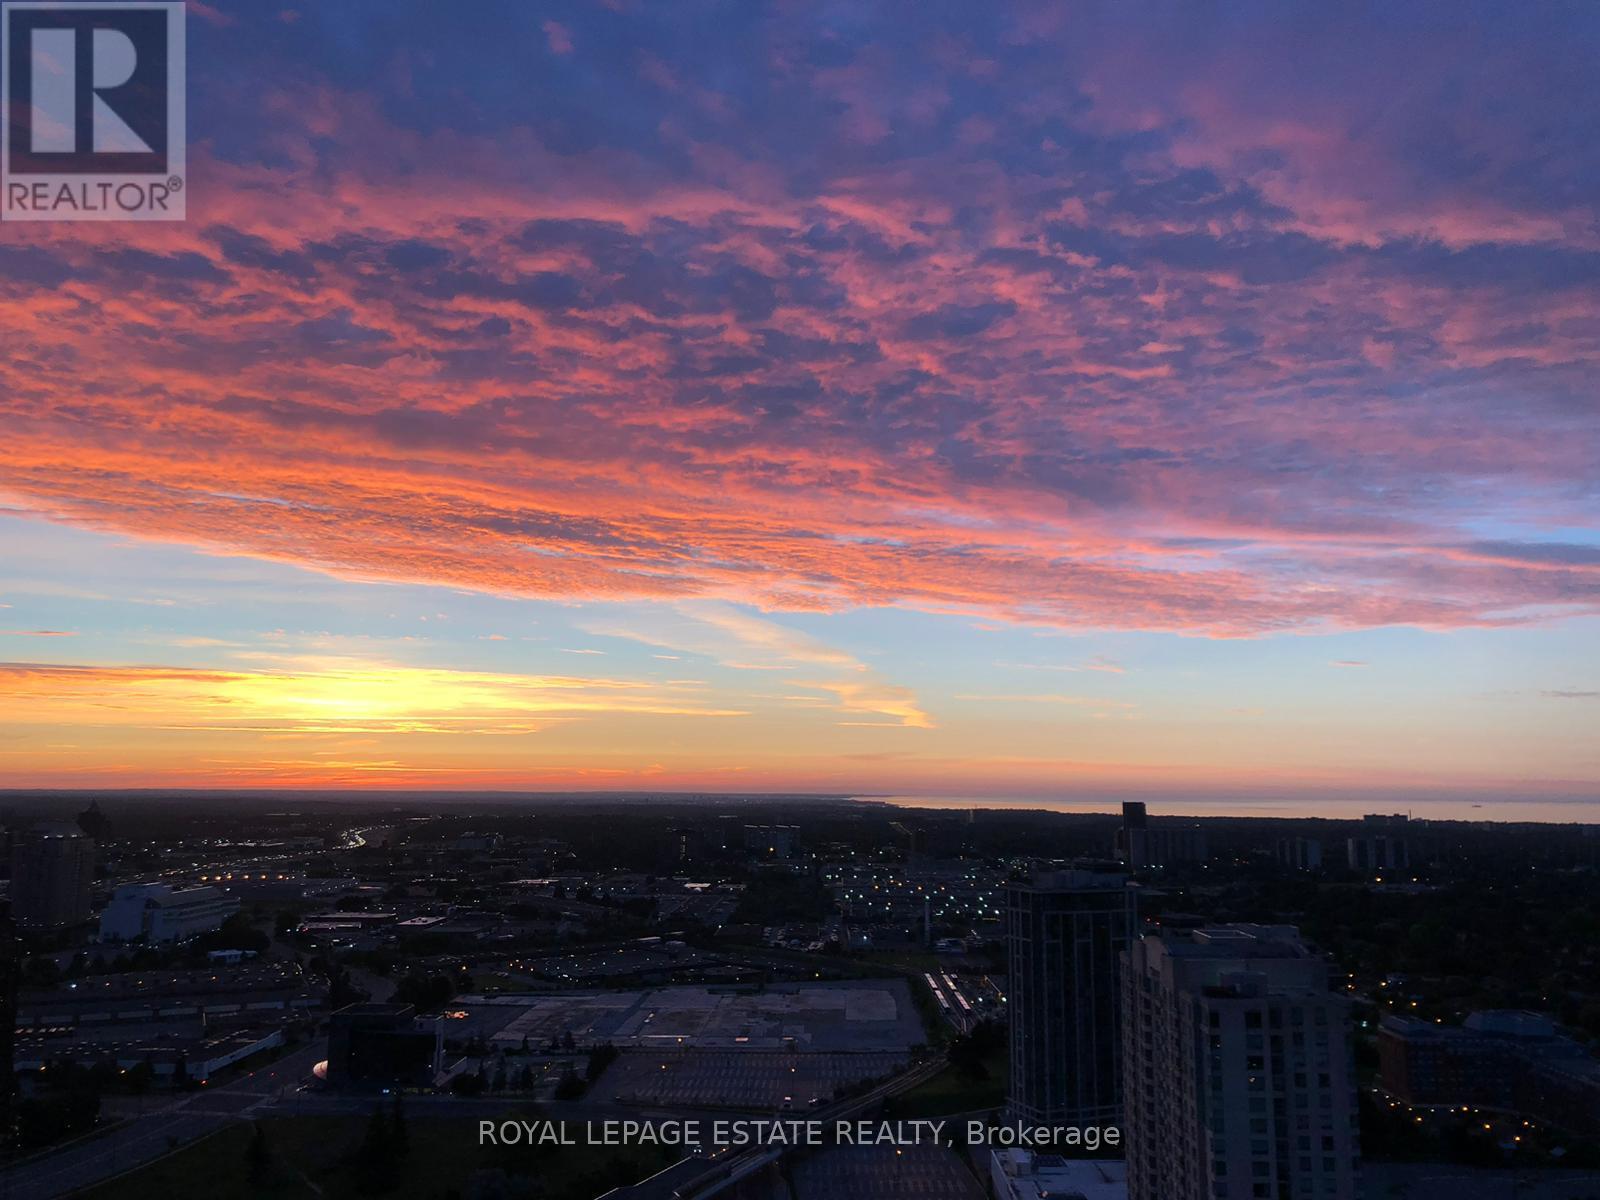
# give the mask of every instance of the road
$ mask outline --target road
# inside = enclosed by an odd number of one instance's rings
[[[1488,1169],[1438,1163],[1363,1163],[1362,1174],[1368,1195],[1399,1200],[1589,1200],[1600,1195],[1600,1178],[1592,1171],[1565,1170],[1545,1167],[1525,1170]]]
[[[714,1196],[734,1181],[761,1169],[783,1155],[781,1149],[759,1147],[715,1153],[704,1158],[706,1169],[700,1174],[679,1175],[675,1166],[656,1180],[646,1181],[625,1194],[644,1200],[657,1194],[694,1198]],[[844,1099],[812,1112],[796,1115],[802,1119],[827,1125],[836,1121],[856,1118],[886,1098],[912,1089],[943,1071],[949,1062],[941,1056],[924,1062],[858,1096]],[[661,1190],[670,1186],[670,1193]]]
[[[326,1042],[322,1039],[222,1086],[204,1088],[160,1103],[111,1129],[0,1172],[0,1200],[50,1200],[97,1184],[159,1159],[177,1146],[186,1145],[231,1123],[261,1116],[360,1115],[370,1111],[373,1099],[299,1090],[314,1066],[326,1056]],[[802,1115],[822,1122],[851,1117],[889,1096],[911,1088],[945,1069],[944,1059],[931,1059],[863,1094]],[[416,1116],[497,1117],[519,1106],[517,1097],[487,1096],[471,1100],[446,1096],[408,1096],[405,1104]],[[727,1111],[704,1114],[579,1102],[544,1106],[541,1116],[578,1121],[627,1116],[669,1119],[689,1116],[728,1117]],[[699,1161],[706,1168],[694,1182],[702,1188],[764,1165],[773,1152],[754,1147],[745,1151],[724,1152]]]
[[[47,1200],[93,1185],[160,1158],[176,1146],[188,1144],[234,1121],[251,1119],[254,1113],[289,1095],[326,1055],[326,1042],[318,1041],[222,1086],[201,1088],[169,1101],[96,1136],[81,1139],[55,1152],[20,1163],[0,1175],[0,1200]]]
[[[0,1173],[0,1200],[50,1200],[100,1183],[158,1159],[177,1146],[187,1145],[233,1122],[269,1116],[366,1116],[376,1101],[372,1096],[346,1095],[299,1089],[317,1062],[326,1057],[326,1043],[320,1041],[223,1086],[201,1089],[176,1099],[153,1101],[151,1107],[116,1127]],[[449,1096],[407,1095],[406,1110],[415,1118],[500,1118],[532,1102],[508,1095],[467,1098]],[[696,1118],[708,1121],[733,1115],[726,1111],[658,1110],[579,1101],[538,1106],[540,1118],[578,1122],[623,1118],[665,1120]]]

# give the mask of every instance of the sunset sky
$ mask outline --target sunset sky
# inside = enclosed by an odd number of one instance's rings
[[[1600,58],[1600,7],[1556,4],[1062,4],[340,2],[189,5],[189,218],[182,224],[0,224],[0,786],[310,786],[783,790],[1037,797],[1274,795],[1315,807],[1334,795],[1600,799]]]

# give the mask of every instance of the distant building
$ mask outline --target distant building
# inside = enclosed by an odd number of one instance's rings
[[[196,878],[199,883],[217,886],[252,903],[290,905],[299,902],[327,902],[356,891],[361,881],[354,878],[314,878],[298,872],[237,872],[200,873]]]
[[[670,840],[665,858],[673,868],[687,868],[696,857],[700,838],[698,831],[692,828],[682,827],[670,830]]]
[[[384,929],[397,924],[400,919],[396,911],[371,912],[335,910],[331,911],[305,914],[301,919],[296,931],[303,934],[327,936],[334,935],[358,935]]]
[[[1363,816],[1360,832],[1347,840],[1347,861],[1351,870],[1366,874],[1410,868],[1410,849],[1407,836],[1411,821],[1407,814],[1368,814]]]
[[[1130,1200],[1251,1200],[1258,1197],[1308,1197],[1353,1200],[1358,1196],[1358,1133],[1346,998],[1329,990],[1329,968],[1289,926],[1233,925],[1147,936],[1130,946],[1123,975],[1126,1136]]]
[[[1302,837],[1285,837],[1278,839],[1275,845],[1275,855],[1278,861],[1289,869],[1308,872],[1320,870],[1322,866],[1322,844],[1319,839]]]
[[[45,1034],[70,1027],[183,1022],[226,1023],[242,1017],[273,1021],[317,1009],[325,1003],[325,995],[295,964],[269,961],[229,967],[214,963],[203,969],[148,969],[66,980],[52,987],[22,989],[17,1002],[16,1028]]]
[[[16,834],[12,844],[10,894],[13,918],[23,930],[58,930],[89,920],[94,866],[94,842],[75,826],[41,826]]]
[[[1148,830],[1148,817],[1146,803],[1127,801],[1121,805],[1122,822],[1115,836],[1115,852],[1116,858],[1132,867],[1136,865],[1133,860],[1133,847],[1137,844],[1143,854],[1144,840]]]
[[[80,830],[87,836],[95,840],[97,844],[103,844],[110,841],[112,832],[111,824],[99,808],[97,801],[92,800],[87,808],[77,816],[76,822]]]
[[[1051,1154],[1039,1154],[1026,1149],[1008,1148],[990,1151],[990,1182],[995,1200],[1128,1200],[1126,1165],[1122,1160],[1067,1158]]]
[[[21,970],[21,950],[15,924],[11,919],[8,904],[0,900],[0,1160],[9,1159],[14,1146],[16,1131],[16,1100],[15,1055],[18,1005]]]
[[[791,825],[745,825],[743,833],[746,851],[759,857],[765,857],[786,859],[794,856],[799,837],[799,828]]]
[[[452,908],[448,914],[413,918],[396,923],[384,933],[392,932],[398,937],[414,944],[418,938],[468,943],[481,941],[506,928],[507,920],[502,913]]]
[[[35,1071],[49,1064],[72,1062],[89,1069],[103,1064],[127,1070],[148,1065],[155,1080],[163,1084],[204,1083],[225,1067],[286,1044],[283,1029],[256,1025],[216,1036],[151,1031],[132,1037],[108,1026],[83,1027],[69,1036],[25,1034],[17,1043],[16,1062],[18,1071]]]
[[[1208,846],[1204,829],[1197,825],[1151,824],[1144,802],[1125,802],[1122,807],[1123,823],[1116,836],[1116,854],[1119,859],[1134,870],[1157,869],[1182,862],[1203,862],[1208,856]]]
[[[442,1067],[443,1040],[440,1019],[419,1020],[412,1005],[364,1003],[351,1005],[332,1014],[329,1021],[327,1079],[329,1086],[354,1090],[430,1086]]]
[[[1586,1137],[1600,1137],[1600,1063],[1577,1041],[1562,1034],[1548,1017],[1532,1012],[1488,1011],[1472,1013],[1460,1027],[1442,1026],[1415,1018],[1387,1015],[1381,1021],[1378,1039],[1381,1084],[1392,1096],[1412,1105],[1471,1105],[1517,1112]]]
[[[118,886],[100,917],[100,940],[107,942],[129,942],[142,939],[149,944],[182,942],[221,927],[226,920],[240,910],[240,900],[218,888],[209,886],[177,888],[162,883],[139,883]]]
[[[1011,1068],[1008,1119],[1034,1124],[1071,1126],[1119,1124],[1121,1110],[1120,1029],[1118,986],[1119,958],[1133,936],[1136,922],[1134,895],[1122,873],[1076,870],[1040,876],[1030,883],[1014,883],[1005,889],[1009,961],[1007,992]]]

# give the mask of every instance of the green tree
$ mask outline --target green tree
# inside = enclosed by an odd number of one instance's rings
[[[253,1132],[246,1149],[246,1160],[248,1177],[252,1183],[259,1184],[266,1180],[271,1164],[271,1156],[262,1124],[258,1121],[253,1123]]]
[[[590,1051],[586,1066],[586,1077],[590,1083],[594,1082],[605,1069],[619,1057],[619,1051],[608,1042],[597,1045]]]
[[[555,1099],[563,1101],[571,1101],[580,1098],[583,1094],[585,1089],[584,1084],[574,1069],[569,1064],[564,1071],[555,1091]]]
[[[380,1104],[374,1109],[356,1158],[358,1189],[365,1194],[378,1194],[391,1190],[397,1180],[396,1158],[393,1133],[390,1121]]]
[[[147,1060],[137,1063],[128,1070],[126,1078],[128,1090],[135,1095],[142,1095],[148,1092],[152,1086],[154,1075],[154,1069],[151,1063]]]
[[[402,1094],[398,1091],[394,1094],[391,1115],[391,1124],[390,1129],[394,1150],[397,1156],[404,1157],[410,1149],[408,1128],[405,1115]]]

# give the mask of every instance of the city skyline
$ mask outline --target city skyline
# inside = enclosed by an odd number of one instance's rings
[[[1592,381],[1600,347],[1592,60],[1600,19],[1580,7],[1342,13],[1317,4],[1146,18],[1114,6],[803,10],[481,5],[447,19],[427,5],[190,6],[188,221],[169,225],[9,224],[0,234],[0,786],[768,791],[1032,798],[1266,798],[1308,816],[1339,799],[1446,800],[1492,817],[1600,806],[1600,426]]]

